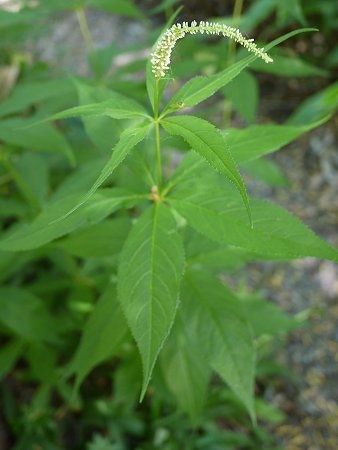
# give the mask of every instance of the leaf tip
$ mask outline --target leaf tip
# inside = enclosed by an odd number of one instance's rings
[[[247,405],[248,409],[248,411],[253,427],[256,428],[257,426],[257,420],[255,408],[253,403],[252,401],[250,405]]]
[[[143,401],[148,389],[149,381],[150,381],[148,377],[148,380],[144,380],[141,391],[139,399],[139,403],[143,403],[141,402]]]

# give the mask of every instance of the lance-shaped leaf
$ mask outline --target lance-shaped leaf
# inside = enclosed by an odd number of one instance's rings
[[[256,59],[256,55],[251,55],[232,65],[228,68],[214,75],[208,76],[197,76],[188,81],[172,98],[163,111],[164,116],[165,115],[183,108],[194,106],[213,95],[217,91],[230,82],[244,69],[253,61]]]
[[[240,164],[255,160],[260,157],[276,151],[298,137],[310,130],[325,123],[331,116],[327,115],[320,120],[315,121],[302,126],[290,125],[256,125],[250,126],[244,129],[235,129],[231,128],[222,132],[227,146],[230,150],[232,156],[236,163]],[[197,176],[197,172],[205,167],[205,162],[193,152],[189,152],[178,167],[166,186],[165,191],[168,192],[175,185],[193,176]]]
[[[240,193],[246,208],[248,215],[251,221],[250,212],[250,208],[245,186],[234,162],[231,154],[227,147],[224,139],[219,131],[210,123],[200,118],[192,116],[177,116],[164,119],[161,122],[162,125],[170,134],[182,136],[196,152],[204,158],[212,167],[232,181]]]
[[[9,373],[23,352],[24,346],[23,340],[19,339],[17,340],[10,340],[8,344],[3,344],[0,350],[0,380]]]
[[[286,145],[308,131],[321,125],[331,117],[328,115],[322,119],[303,126],[281,125],[256,125],[250,126],[244,129],[228,129],[222,133],[234,159],[237,163],[241,163],[253,160],[277,150]]]
[[[7,144],[24,148],[36,151],[53,152],[65,155],[71,164],[75,163],[73,151],[66,139],[55,127],[47,123],[39,123],[33,124],[32,119],[18,118],[13,119],[0,120],[0,140]]]
[[[294,77],[301,77],[328,76],[328,72],[323,69],[313,65],[299,58],[294,55],[290,56],[276,55],[274,57],[274,64],[262,64],[257,60],[251,65],[252,69],[260,72],[264,72],[272,74],[279,76]]]
[[[288,125],[303,125],[313,121],[332,116],[338,110],[338,82],[334,82],[323,90],[308,98],[298,107],[288,119]]]
[[[189,271],[185,276],[182,285],[182,306],[180,314],[186,325],[187,332],[204,358],[208,361],[211,367],[226,381],[229,386],[243,402],[253,419],[255,415],[253,405],[253,390],[255,359],[255,353],[251,331],[245,319],[241,304],[228,289],[210,274],[200,271]]]
[[[277,305],[269,301],[256,296],[249,296],[241,299],[245,316],[253,331],[254,336],[257,337],[264,335],[275,335],[288,332],[305,325],[300,319],[290,315],[281,310]]]
[[[118,188],[101,190],[94,195],[86,205],[84,205],[71,215],[66,216],[68,211],[77,204],[84,194],[74,194],[63,197],[48,205],[31,223],[18,226],[11,230],[0,239],[0,251],[21,251],[28,250],[39,247],[79,228],[89,224],[97,223],[101,221],[110,214],[123,206],[128,207],[132,206],[139,201],[145,200],[145,196],[135,194]],[[64,220],[57,220],[61,217],[65,217]]]
[[[57,113],[44,120],[56,120],[79,116],[81,117],[94,116],[104,116],[116,119],[125,119],[139,117],[149,117],[149,115],[142,105],[134,100],[112,91],[110,91],[108,100],[101,102],[82,105],[70,108],[66,110]]]
[[[62,247],[67,252],[73,255],[84,258],[101,258],[106,256],[110,256],[110,260],[119,253],[130,229],[131,225],[131,220],[127,217],[117,217],[119,218],[107,219],[100,223],[90,225],[89,227],[79,230],[67,237],[58,241],[57,245]]]
[[[259,58],[255,55],[251,55],[235,63],[222,71],[210,76],[198,76],[193,78],[186,83],[182,87],[172,98],[164,109],[162,114],[165,115],[183,108],[194,106],[213,95],[217,91],[230,82],[252,62]],[[284,35],[273,41],[265,47],[266,51],[297,34],[310,31],[316,31],[316,29],[310,28],[306,28],[304,29],[300,29]]]
[[[104,154],[110,154],[111,150],[118,140],[121,132],[125,127],[125,126],[121,128],[121,123],[116,119],[116,114],[127,113],[128,115],[128,111],[115,111],[120,106],[116,104],[116,93],[108,88],[89,85],[76,79],[72,81],[76,88],[78,99],[78,106],[85,106],[89,105],[91,107],[108,101],[112,104],[114,104],[115,112],[115,117],[110,117],[104,114],[92,115],[82,115],[81,118],[86,133],[95,146]]]
[[[228,192],[225,187],[216,189],[211,185],[212,179],[208,178],[209,186],[206,192],[201,191],[196,183],[192,185],[187,189],[177,190],[169,201],[174,207],[187,221],[191,227],[215,241],[241,248],[257,253],[257,259],[289,259],[310,256],[327,259],[338,260],[338,250],[332,247],[318,237],[305,225],[295,217],[278,206],[268,202],[254,199],[250,200],[252,214],[253,228],[248,225],[246,218],[246,212],[239,198],[234,195],[234,191],[229,187]],[[203,184],[199,178],[199,183]]]
[[[71,209],[57,220],[63,220],[75,211],[87,201],[104,182],[123,161],[134,147],[146,137],[149,129],[149,124],[143,125],[137,127],[133,126],[125,130],[121,135],[119,142],[115,146],[111,158],[103,168],[99,176],[90,189],[78,204]]]
[[[81,383],[88,373],[97,365],[114,354],[121,344],[128,330],[122,311],[116,297],[116,289],[115,285],[110,285],[98,302],[85,325],[79,346],[67,370],[67,376],[76,373],[76,379],[75,387],[78,388]]]
[[[149,382],[156,359],[174,321],[179,299],[179,286],[184,264],[184,252],[180,236],[176,228],[176,223],[169,209],[162,204],[156,203],[142,215],[131,231],[121,252],[118,276],[118,295],[132,333],[137,343],[141,356],[143,367],[143,384],[141,397],[143,397]]]
[[[16,113],[21,112],[31,105],[40,104],[43,102],[58,98],[64,99],[65,105],[74,98],[74,88],[69,78],[56,78],[58,79],[44,81],[40,80],[35,82],[24,82],[17,84],[9,97],[3,100],[0,105],[0,117]]]
[[[119,141],[114,148],[112,155],[110,159],[103,169],[101,173],[89,191],[87,195],[88,196],[95,192],[97,188],[101,186],[101,185],[113,172],[123,161],[132,149],[140,142],[145,138],[148,132],[149,128],[149,124],[148,124],[137,127],[132,127],[128,128],[122,133]]]
[[[206,400],[207,390],[211,369],[205,362],[201,356],[199,345],[195,340],[189,339],[188,334],[185,329],[189,327],[189,324],[184,324],[179,316],[161,353],[160,358],[163,368],[164,376],[170,391],[173,393],[179,406],[188,413],[193,422],[197,421],[203,409]]]
[[[4,286],[0,288],[0,308],[1,312],[0,323],[1,327],[11,330],[14,334],[30,342],[41,342],[41,341],[54,343],[59,342],[57,318],[49,311],[45,302],[28,291],[17,287]]]

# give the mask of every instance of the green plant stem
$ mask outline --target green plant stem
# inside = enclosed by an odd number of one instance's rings
[[[154,99],[154,123],[155,127],[156,147],[157,172],[157,182],[158,192],[161,193],[162,181],[162,171],[161,150],[160,135],[159,112],[159,80],[155,80]]]
[[[236,0],[235,2],[232,17],[235,24],[240,17],[242,12],[243,6],[243,0]],[[232,39],[230,39],[229,42],[228,49],[227,66],[229,66],[233,61],[236,46],[236,42]]]
[[[89,28],[84,8],[80,8],[76,9],[76,15],[79,25],[82,36],[87,48],[87,51],[90,52],[92,51],[94,47],[93,42]]]
[[[156,121],[155,124],[156,145],[156,149],[157,169],[157,185],[159,193],[161,192],[162,182],[162,165],[161,156],[160,135],[160,126],[158,121]]]
[[[224,126],[225,128],[229,126],[231,120],[232,108],[232,104],[226,99],[224,103]],[[226,66],[229,67],[232,63],[234,58],[236,43],[234,40],[230,39],[228,45],[228,53],[227,57]],[[241,15],[243,7],[243,0],[235,0],[235,2],[232,17],[236,25],[237,19],[239,19]]]
[[[155,80],[154,93],[154,119],[157,120],[159,116],[159,80],[157,79]]]

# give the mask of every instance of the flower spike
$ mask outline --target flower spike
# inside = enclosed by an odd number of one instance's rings
[[[227,25],[214,22],[210,22],[212,23],[201,21],[198,25],[196,21],[192,21],[190,26],[188,22],[179,23],[175,24],[164,33],[155,50],[151,55],[152,71],[157,79],[163,78],[170,67],[171,54],[175,45],[178,40],[183,38],[187,34],[192,34],[201,33],[221,35],[232,39],[268,63],[273,61],[271,57],[264,51],[264,48],[259,48],[253,41],[253,39],[246,39],[238,29],[231,27]]]

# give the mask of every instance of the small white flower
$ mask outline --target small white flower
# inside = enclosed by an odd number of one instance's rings
[[[195,20],[191,22],[190,27],[188,22],[178,23],[174,25],[164,33],[151,57],[152,71],[157,79],[163,78],[168,70],[169,70],[171,54],[175,45],[178,40],[183,38],[187,34],[195,34],[198,32],[202,34],[221,34],[224,36],[234,40],[243,46],[249,51],[253,53],[268,63],[272,62],[272,58],[264,51],[264,48],[258,48],[253,39],[246,39],[239,30],[229,26],[212,22],[212,23],[201,21],[198,26]]]

